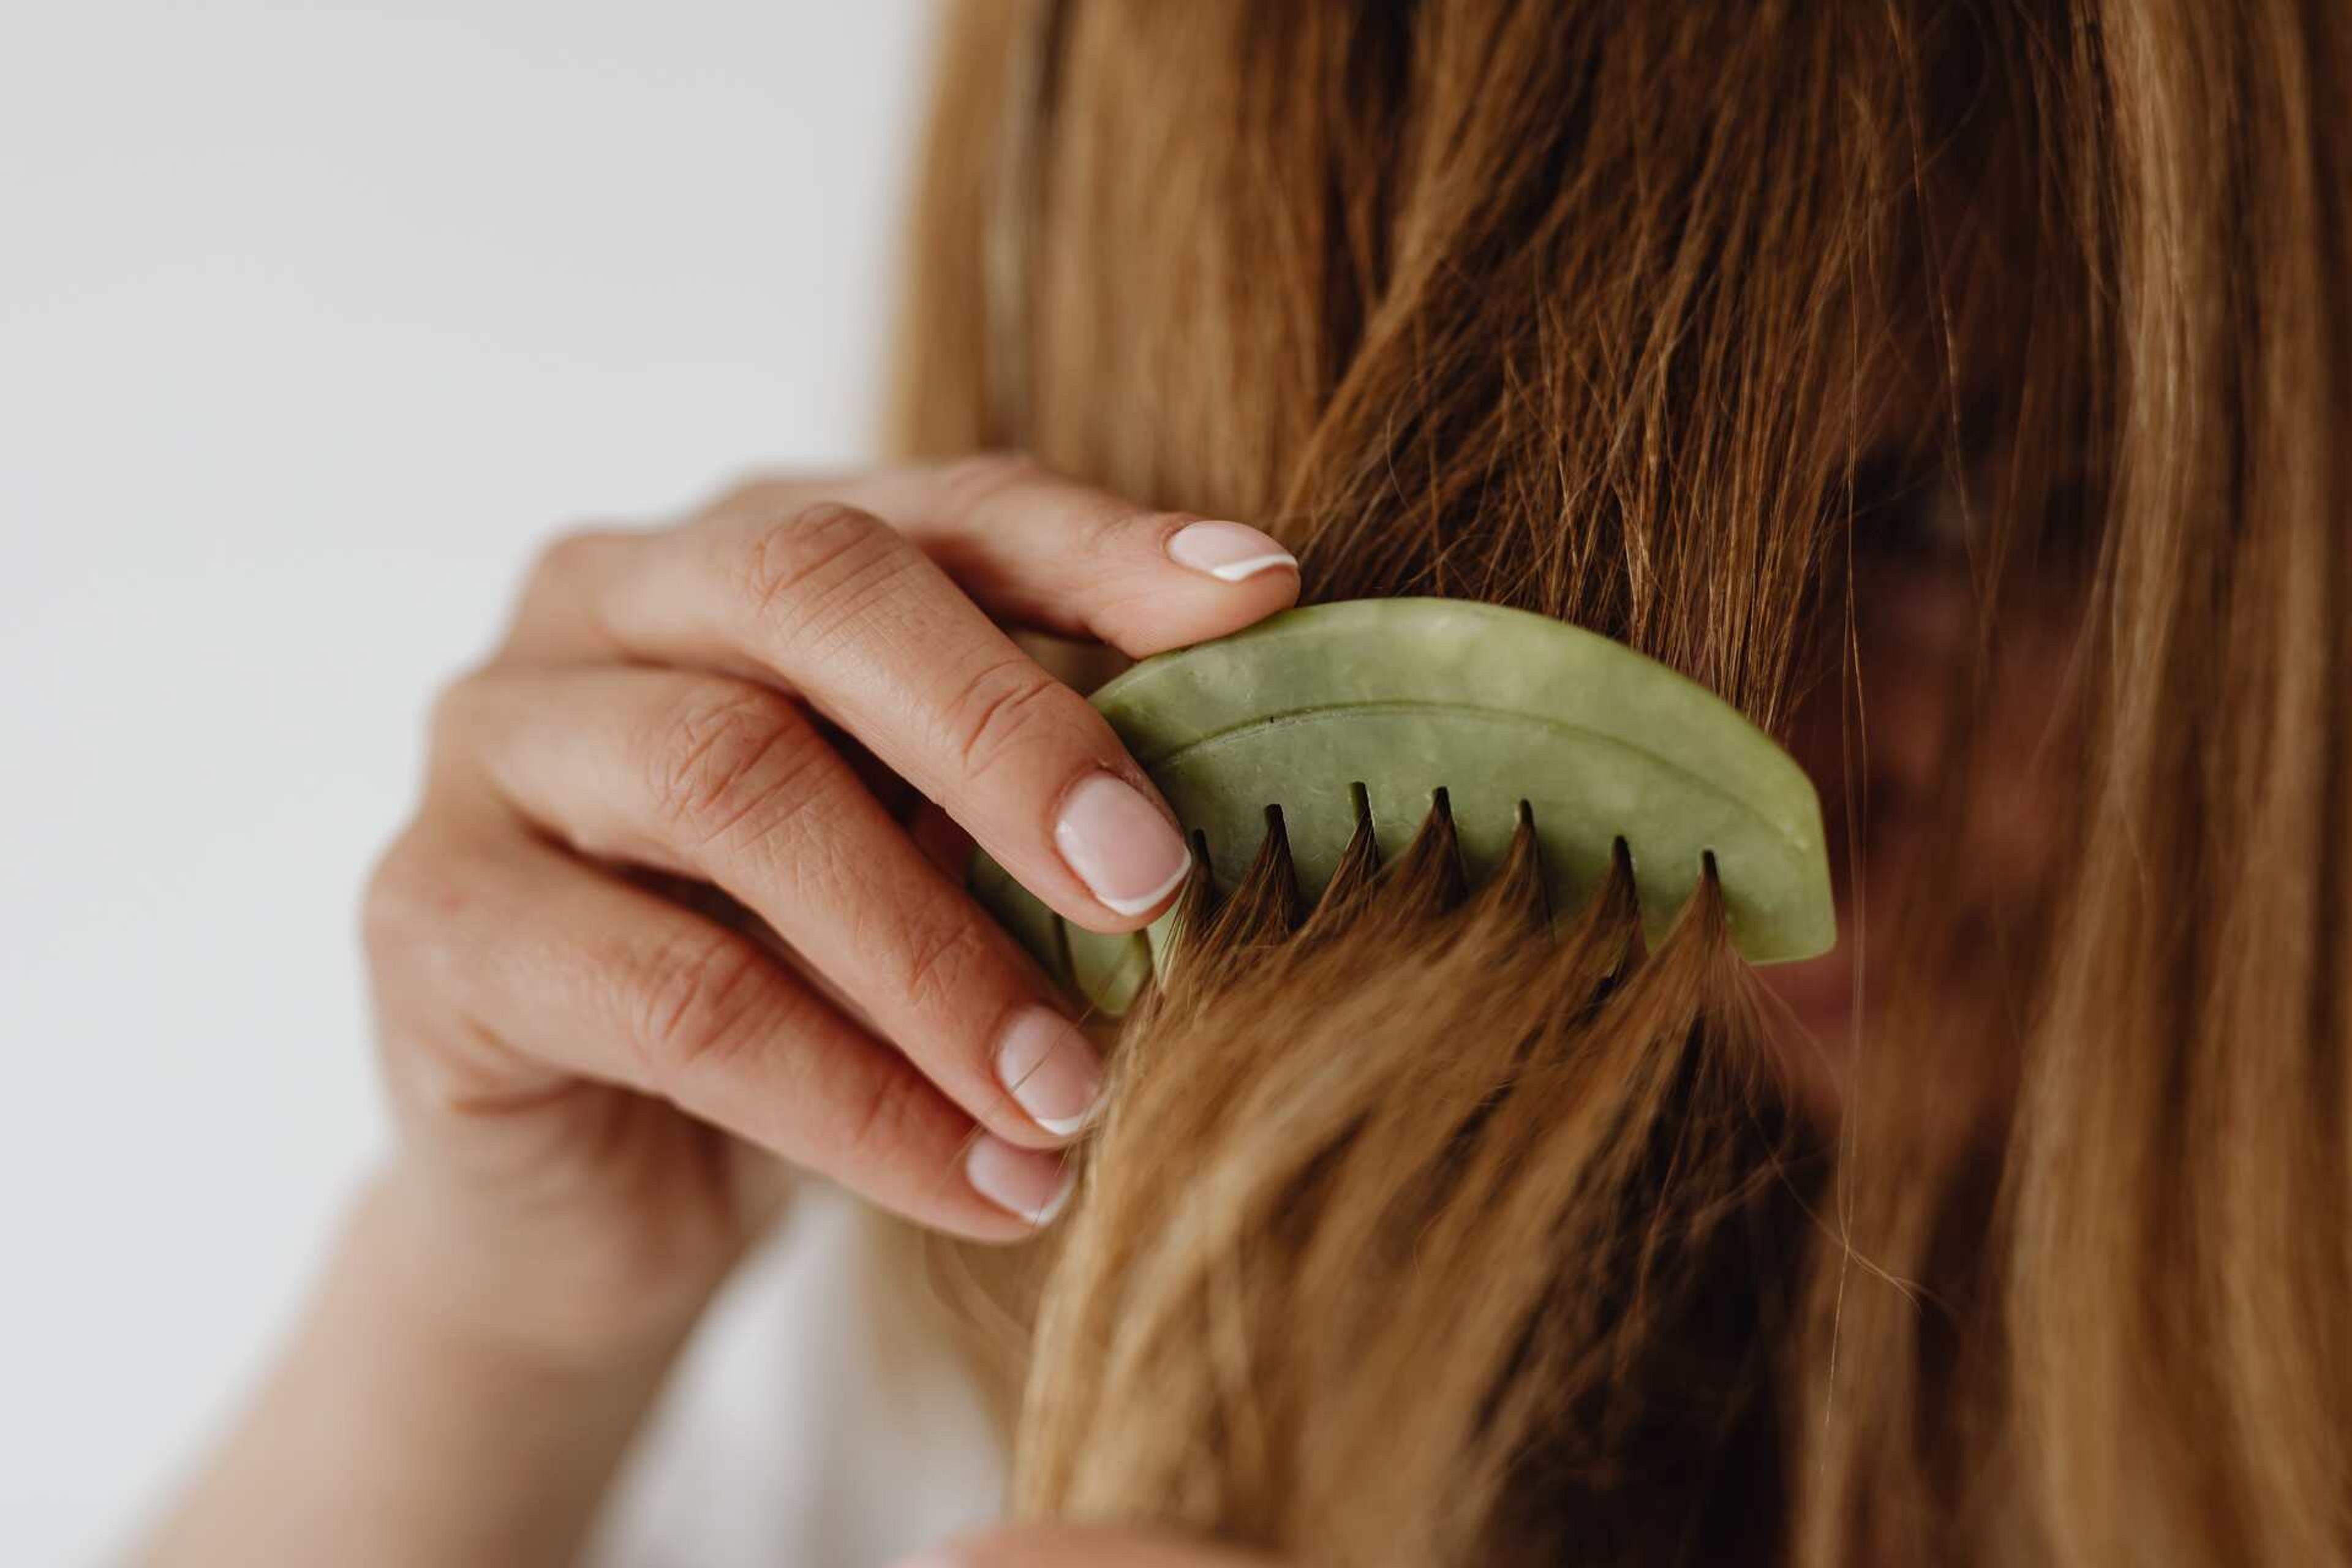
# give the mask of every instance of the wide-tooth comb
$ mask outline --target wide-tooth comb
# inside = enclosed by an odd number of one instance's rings
[[[1139,662],[1091,697],[1207,856],[1215,886],[1235,887],[1266,832],[1266,807],[1278,805],[1303,899],[1318,898],[1362,814],[1370,813],[1384,861],[1403,849],[1443,787],[1469,884],[1480,886],[1507,851],[1525,805],[1536,832],[1551,910],[1574,912],[1601,886],[1620,838],[1629,853],[1647,935],[1659,939],[1713,858],[1732,942],[1751,963],[1810,958],[1834,946],[1836,931],[1818,797],[1801,766],[1759,730],[1710,691],[1622,645],[1547,616],[1467,600],[1387,598],[1328,603],[1284,612],[1233,635]],[[1143,931],[1106,936],[1064,921],[976,850],[967,878],[973,893],[1055,978],[1104,1014],[1123,1014],[1151,973],[1171,915]]]

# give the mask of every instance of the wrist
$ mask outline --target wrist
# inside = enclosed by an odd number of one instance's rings
[[[583,1333],[578,1318],[549,1323],[544,1304],[497,1303],[496,1293],[512,1277],[395,1168],[383,1173],[360,1194],[299,1326],[244,1415],[139,1555],[153,1565],[257,1561],[516,1565],[572,1561],[692,1318],[677,1316],[666,1333]]]
[[[734,1255],[647,1245],[567,1209],[537,1215],[517,1205],[484,1204],[474,1192],[406,1158],[395,1157],[361,1191],[345,1245],[387,1311],[398,1314],[406,1333],[436,1342],[450,1353],[539,1378],[593,1382],[659,1369],[674,1357],[730,1270]]]

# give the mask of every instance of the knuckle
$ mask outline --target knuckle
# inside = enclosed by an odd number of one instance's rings
[[[842,502],[818,502],[779,516],[766,516],[748,528],[738,567],[739,587],[755,616],[790,610],[794,620],[803,619],[846,594],[855,594],[856,584],[898,555],[899,540],[887,525],[872,514]]]
[[[1026,451],[980,451],[946,461],[931,471],[931,482],[941,510],[950,513],[971,512],[1010,492],[1050,481],[1049,470]]]
[[[427,712],[426,728],[430,749],[436,754],[446,751],[472,729],[471,719],[483,699],[483,687],[488,672],[478,667],[446,679],[435,689]]]
[[[974,990],[971,980],[975,965],[983,964],[992,957],[989,942],[980,927],[969,920],[930,921],[911,930],[903,944],[904,966],[898,988],[919,1011],[959,1016],[968,1008]]]
[[[497,661],[533,662],[562,647],[583,618],[593,618],[601,579],[611,574],[611,552],[624,536],[620,530],[576,526],[555,534],[541,544],[531,560],[511,606],[505,632],[493,658]]]
[[[657,731],[646,746],[650,790],[661,820],[708,843],[807,784],[808,772],[818,761],[822,742],[782,694],[744,682],[716,680],[700,684],[660,716]]]
[[[574,526],[558,531],[541,546],[527,572],[523,596],[526,605],[576,596],[588,576],[592,560],[607,549],[616,535],[614,530],[587,526]]]
[[[1039,1562],[1040,1543],[1026,1531],[993,1528],[968,1531],[951,1538],[942,1545],[951,1552],[950,1560],[961,1568],[1021,1568],[1021,1564]],[[1098,1553],[1089,1551],[1084,1560],[1093,1560]],[[1067,1561],[1082,1560],[1072,1554]]]
[[[1042,482],[1049,479],[1048,470],[1025,450],[998,449],[955,458],[939,466],[933,472],[933,481],[943,507],[952,513],[975,510],[1006,492]]]
[[[560,577],[574,574],[584,565],[590,556],[604,548],[614,536],[614,530],[602,526],[580,524],[564,528],[552,534],[541,548],[535,561],[535,571]]]
[[[877,1073],[871,1088],[841,1123],[840,1139],[845,1166],[874,1168],[903,1155],[903,1151],[915,1141],[925,1106],[928,1082],[910,1071],[889,1070]]]
[[[1075,549],[1105,554],[1131,547],[1138,535],[1164,537],[1198,517],[1194,514],[1159,510],[1075,482],[1053,471],[1025,451],[991,451],[950,460],[936,470],[932,479],[941,507],[951,514],[971,513],[1019,491],[1051,491],[1052,512],[1072,531]]]
[[[1076,700],[1074,692],[1025,656],[992,662],[974,674],[945,710],[953,751],[967,781],[982,777],[1012,753],[1059,727],[1066,735],[1070,716],[1066,703]]]
[[[1149,541],[1155,548],[1163,548],[1167,539],[1189,523],[1200,520],[1198,514],[1161,510],[1107,497],[1102,503],[1082,514],[1078,526],[1077,548],[1086,552],[1108,556],[1138,548],[1139,542]]]
[[[457,862],[433,853],[422,834],[413,826],[398,834],[380,853],[366,879],[361,901],[359,933],[371,968],[378,972],[414,964],[419,957],[446,943],[471,895],[455,873]]]
[[[719,1061],[752,1037],[768,973],[766,960],[751,942],[721,928],[696,928],[675,936],[656,948],[630,992],[628,1035],[640,1052],[650,1082],[658,1089],[675,1082],[679,1076]]]
[[[761,515],[777,510],[781,498],[793,493],[791,481],[780,476],[761,471],[741,475],[722,486],[695,514],[698,520]]]

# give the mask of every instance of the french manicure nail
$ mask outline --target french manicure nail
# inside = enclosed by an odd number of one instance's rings
[[[978,1135],[966,1155],[965,1167],[969,1184],[982,1198],[1039,1228],[1050,1223],[1064,1208],[1075,1184],[1076,1171],[1055,1153],[1022,1149],[987,1133]]]
[[[1056,846],[1068,866],[1099,901],[1121,916],[1135,916],[1154,907],[1184,879],[1192,856],[1181,834],[1138,790],[1112,773],[1097,771],[1069,791],[1054,830]]]
[[[1027,1006],[1015,1015],[1000,1037],[994,1068],[1003,1087],[1039,1126],[1058,1136],[1072,1136],[1085,1126],[1100,1100],[1104,1082],[1100,1060],[1090,1041],[1073,1024],[1051,1008],[1041,1005]]]
[[[1207,520],[1185,526],[1169,539],[1166,552],[1178,563],[1232,584],[1265,571],[1277,568],[1297,569],[1297,558],[1268,534],[1237,522]]]

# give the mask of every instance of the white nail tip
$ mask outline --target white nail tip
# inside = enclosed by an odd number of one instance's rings
[[[1211,574],[1226,583],[1236,583],[1267,570],[1281,567],[1297,568],[1297,558],[1286,552],[1276,552],[1249,558],[1211,568]]]
[[[1033,1120],[1046,1131],[1059,1137],[1072,1136],[1085,1129],[1094,1120],[1095,1110],[1090,1108],[1088,1111],[1076,1117],[1054,1118],[1033,1116]]]
[[[1025,1212],[1020,1216],[1034,1227],[1041,1228],[1052,1223],[1066,1207],[1075,1190],[1075,1173],[1066,1173],[1061,1186],[1053,1199],[1040,1209]]]
[[[1191,850],[1187,846],[1185,860],[1165,881],[1145,895],[1121,899],[1097,892],[1098,900],[1117,913],[1126,917],[1139,914],[1152,908],[1182,881],[1191,869]]]

